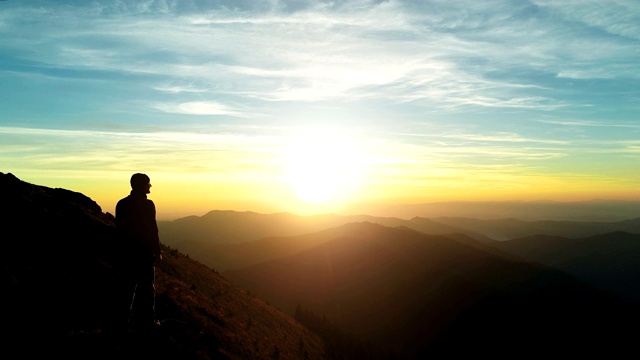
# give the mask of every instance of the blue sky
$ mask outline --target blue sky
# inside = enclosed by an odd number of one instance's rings
[[[640,117],[640,2],[634,1],[30,1],[0,0],[0,171],[40,185],[66,188],[89,195],[108,212],[128,190],[128,177],[134,172],[148,172],[154,185],[152,196],[167,214],[197,214],[220,208],[266,211],[332,211],[352,203],[414,203],[451,200],[582,200],[601,198],[639,200]]]

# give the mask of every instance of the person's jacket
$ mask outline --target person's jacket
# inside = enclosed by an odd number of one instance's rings
[[[155,205],[152,200],[147,199],[146,193],[138,192],[132,189],[131,194],[117,202],[115,214],[119,245],[129,256],[146,258],[149,257],[154,259],[158,257],[161,253],[158,229],[156,219],[156,210]]]

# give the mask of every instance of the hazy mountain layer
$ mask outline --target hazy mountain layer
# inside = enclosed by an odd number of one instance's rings
[[[529,236],[540,235],[545,235],[558,236],[572,238],[579,238],[598,235],[617,231],[621,231],[640,234],[640,218],[609,222],[571,221],[558,221],[550,220],[528,221],[519,220],[511,218],[504,219],[486,220],[467,218],[453,218],[439,217],[434,220],[440,223],[456,228],[464,229],[465,231],[476,232],[483,234],[493,239],[500,241]]]
[[[300,235],[355,222],[369,221],[391,227],[404,226],[432,234],[463,233],[479,240],[490,242],[491,240],[481,234],[440,223],[428,219],[418,218],[410,220],[362,215],[345,216],[330,214],[325,214],[309,216],[301,216],[288,213],[262,214],[251,212],[246,212],[214,210],[202,216],[191,216],[170,221],[158,221],[164,242],[172,246],[180,245],[184,242],[201,242],[211,244],[233,244],[256,240],[266,237]]]
[[[304,242],[316,237],[327,237],[315,245],[290,256],[223,273],[226,277],[287,312],[293,312],[297,306],[321,314],[344,329],[377,344],[403,353],[409,358],[421,358],[431,355],[458,355],[479,352],[503,356],[519,354],[524,348],[528,354],[584,354],[613,348],[617,350],[629,345],[625,330],[636,318],[635,310],[623,306],[609,295],[584,284],[557,270],[516,260],[499,252],[481,250],[485,245],[472,246],[473,239],[467,238],[464,242],[443,236],[426,235],[409,229],[392,228],[370,223],[354,223],[329,231],[292,238],[289,243]]]
[[[591,236],[616,231],[640,233],[640,218],[613,222],[551,221],[526,221],[513,219],[485,220],[462,218],[448,218],[442,217],[431,219],[417,217],[409,220],[362,215],[356,216],[343,216],[328,214],[312,216],[299,216],[287,213],[273,214],[260,214],[252,212],[220,211],[212,211],[201,217],[193,216],[172,221],[159,222],[162,241],[212,268],[223,271],[289,255],[314,242],[304,242],[297,244],[292,244],[282,237],[306,234],[355,222],[367,221],[390,227],[403,227],[434,235],[462,234],[485,244],[491,244],[498,240],[502,241],[520,237],[542,234],[575,238]]]
[[[567,202],[549,201],[455,201],[412,204],[386,205],[356,205],[344,210],[353,213],[363,213],[383,217],[397,217],[404,218],[423,217],[427,218],[448,217],[476,218],[486,220],[512,218],[530,221],[545,220],[599,222],[628,220],[640,216],[640,201],[608,200],[592,200],[590,201],[571,201]]]

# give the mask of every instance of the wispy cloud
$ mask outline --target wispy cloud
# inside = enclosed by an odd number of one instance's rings
[[[157,103],[152,105],[153,108],[169,113],[193,115],[217,115],[238,116],[242,115],[238,111],[231,108],[226,105],[214,102],[200,101],[195,102],[188,102],[176,104],[164,103]]]
[[[632,0],[619,0],[608,2],[604,2],[596,0],[591,0],[576,2],[562,2],[550,0],[534,0],[533,2],[538,6],[543,7],[565,18],[581,22],[590,28],[602,30],[609,34],[640,40],[640,4]]]
[[[569,142],[564,140],[542,139],[526,138],[519,134],[515,133],[500,132],[493,134],[447,134],[439,135],[440,137],[458,139],[469,140],[481,142],[517,143],[530,143],[553,144],[561,145]]]
[[[627,123],[607,121],[582,120],[576,119],[567,119],[565,120],[537,120],[540,122],[550,124],[570,126],[583,127],[600,127],[623,128],[640,128],[640,123]]]
[[[58,171],[60,175],[79,168],[102,172],[109,171],[121,172],[130,169],[145,169],[159,173],[194,174],[215,174],[220,179],[232,182],[239,177],[259,176],[265,178],[278,176],[277,162],[274,162],[273,153],[280,151],[281,141],[278,137],[182,133],[170,132],[136,133],[66,130],[0,127],[0,135],[7,141],[0,149],[0,155],[7,160],[3,165],[14,171],[20,172],[33,166],[42,171]],[[65,143],[64,149],[59,148],[59,143]]]
[[[157,84],[149,84],[158,90],[171,81],[202,82],[209,88],[216,84],[242,83],[247,98],[284,101],[315,101],[339,98],[348,99],[382,98],[382,94],[372,89],[385,89],[383,98],[407,101],[423,100],[481,107],[530,108],[553,110],[569,105],[566,100],[557,99],[553,93],[531,96],[523,90],[533,87],[544,88],[530,79],[492,79],[492,74],[526,66],[568,77],[592,78],[639,74],[633,63],[604,65],[594,70],[573,66],[590,46],[577,33],[569,42],[560,25],[552,25],[550,19],[522,6],[517,15],[500,3],[488,4],[468,3],[467,11],[460,13],[460,8],[436,3],[425,5],[429,12],[415,12],[408,4],[393,2],[359,2],[337,6],[304,6],[292,13],[279,13],[275,7],[266,12],[238,13],[220,8],[206,9],[207,15],[180,12],[177,3],[165,6],[127,4],[117,16],[104,17],[105,8],[82,6],[45,11],[21,9],[13,15],[34,19],[33,31],[6,43],[5,48],[14,49],[36,62],[52,67],[98,70],[157,76]],[[605,60],[628,50],[628,44],[612,43],[603,39],[595,46],[607,46],[591,59]],[[244,94],[227,86],[214,87],[220,93]],[[46,42],[40,35],[45,27],[49,35]],[[48,27],[52,20],[64,25],[54,28]],[[6,15],[9,33],[13,19]]]
[[[172,94],[187,93],[203,93],[209,91],[209,90],[190,84],[186,85],[167,84],[163,84],[154,87],[155,90]]]

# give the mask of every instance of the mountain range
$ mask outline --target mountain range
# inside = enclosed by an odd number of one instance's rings
[[[529,221],[510,218],[500,219],[482,219],[440,217],[436,218],[425,218],[417,217],[408,219],[377,217],[366,215],[355,215],[349,216],[329,214],[310,216],[300,216],[288,213],[264,214],[249,212],[214,210],[202,216],[191,216],[170,221],[158,221],[164,243],[177,248],[206,265],[221,271],[242,267],[292,253],[306,246],[307,242],[288,241],[281,237],[307,234],[355,222],[370,222],[390,227],[403,227],[427,234],[438,235],[460,234],[478,242],[490,245],[503,241],[530,236],[543,235],[576,238],[595,236],[619,231],[640,234],[640,218],[606,222],[543,220]],[[271,249],[280,248],[282,252],[271,253]]]
[[[165,257],[157,269],[157,310],[163,326],[152,334],[127,333],[124,339],[113,335],[117,278],[114,217],[89,198],[77,192],[25,183],[11,174],[0,173],[0,220],[4,234],[0,259],[6,296],[2,296],[3,353],[8,357],[117,358],[136,356],[195,359],[417,359],[476,355],[503,358],[527,356],[621,356],[635,350],[636,326],[640,317],[636,292],[623,290],[625,285],[637,288],[638,220],[606,222],[564,222],[454,218],[441,217],[404,219],[367,216],[267,214],[215,210],[201,217],[192,216],[159,224]]]

